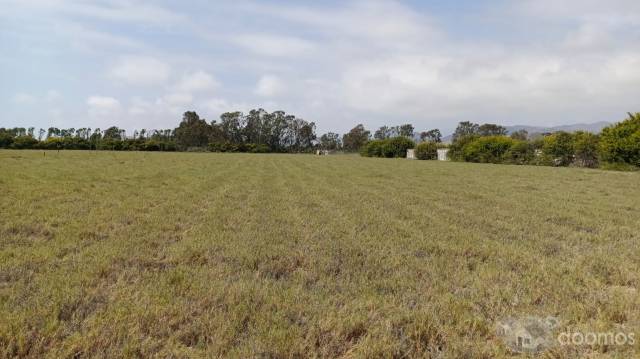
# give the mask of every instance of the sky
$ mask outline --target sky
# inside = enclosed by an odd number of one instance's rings
[[[168,1],[0,0],[0,127],[106,128],[115,125],[130,130],[176,128],[184,111],[194,110],[209,121],[218,119],[222,112],[263,108],[269,111],[282,110],[317,124],[317,133],[331,131],[343,133],[362,122],[368,129],[411,122],[419,130],[438,128],[449,134],[460,121],[547,126],[624,120],[627,112],[640,112],[640,0],[508,0],[410,1],[378,0],[283,1],[215,0]]]

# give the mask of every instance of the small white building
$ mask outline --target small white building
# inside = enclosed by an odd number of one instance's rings
[[[408,149],[407,152],[406,158],[409,159],[413,160],[416,159],[415,153],[415,149]]]
[[[448,161],[448,155],[449,149],[445,149],[447,148],[443,149],[438,149],[437,152],[437,157],[438,161]]]

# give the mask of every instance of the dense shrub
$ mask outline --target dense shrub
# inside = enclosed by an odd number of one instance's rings
[[[374,141],[369,141],[361,147],[360,152],[361,156],[368,157],[382,157],[382,147],[385,141],[383,140],[372,140]]]
[[[545,137],[542,148],[543,157],[544,164],[558,166],[568,166],[573,162],[574,154],[574,139],[572,134],[560,131]]]
[[[228,142],[222,142],[218,143],[214,142],[215,143],[210,143],[208,147],[210,152],[238,152],[238,146],[232,143]]]
[[[161,149],[160,143],[154,140],[147,140],[149,141],[145,141],[143,144],[142,150],[147,151],[160,151]]]
[[[465,161],[464,150],[465,146],[479,138],[479,135],[466,135],[464,136],[460,136],[456,138],[449,148],[449,152],[448,155],[450,160],[457,161]]]
[[[1,133],[0,131],[0,148],[10,148],[11,144],[13,143],[14,139],[12,135],[6,132],[2,131]]]
[[[246,152],[253,153],[266,153],[270,152],[270,150],[268,146],[264,144],[248,144],[246,150]]]
[[[599,137],[591,133],[579,131],[574,134],[573,142],[574,156],[574,165],[584,167],[594,168],[598,167],[598,149]]]
[[[38,145],[39,141],[34,138],[30,136],[18,136],[13,139],[13,143],[11,144],[11,148],[18,149],[30,149],[34,148]]]
[[[640,113],[636,113],[626,120],[610,127],[604,128],[600,136],[599,147],[599,156],[602,161],[612,164],[616,164],[636,166],[640,166]]]
[[[490,136],[486,137],[480,137],[472,141],[464,146],[463,151],[464,160],[469,162],[488,163],[501,163],[503,160],[505,155],[514,144],[515,140],[505,136]]]
[[[264,144],[255,144],[251,143],[245,144],[235,144],[228,142],[224,142],[222,143],[210,143],[208,147],[209,151],[214,152],[236,152],[259,153],[267,153],[271,151],[268,146]]]
[[[51,137],[39,143],[40,148],[49,150],[62,149],[62,139],[60,138]]]
[[[383,149],[385,157],[390,157],[405,158],[408,150],[415,147],[415,142],[409,138],[400,136],[388,139],[387,144]]]
[[[361,149],[360,154],[366,157],[377,157],[398,158],[402,158],[406,157],[407,150],[415,147],[415,142],[408,138],[399,136],[401,137],[397,137],[381,140],[375,140],[367,142]]]
[[[415,149],[415,155],[418,160],[433,160],[437,159],[437,154],[438,144],[434,142],[424,142],[417,145]]]
[[[382,157],[391,158],[397,157],[396,154],[396,150],[394,146],[387,140],[386,140],[382,143],[381,147],[381,151]]]
[[[506,163],[522,165],[532,163],[535,158],[535,149],[533,144],[527,141],[514,139],[514,141],[512,145],[509,149],[504,155],[504,162]]]
[[[124,142],[118,139],[103,139],[98,145],[98,149],[105,150],[109,150],[120,151],[124,149]]]

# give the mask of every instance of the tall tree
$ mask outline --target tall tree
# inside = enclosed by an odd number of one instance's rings
[[[122,136],[122,131],[116,126],[112,126],[105,130],[103,136],[101,137],[105,140],[112,140],[119,141],[123,139]]]
[[[221,115],[220,120],[221,118],[220,128],[223,137],[225,141],[231,143],[235,144],[239,144],[243,143],[244,121],[244,115],[240,112],[229,112]]]
[[[442,140],[442,135],[439,129],[432,129],[432,130],[420,133],[420,139],[423,141],[427,141],[431,142],[440,143]]]
[[[54,127],[50,127],[48,130],[47,134],[47,138],[56,137],[60,137],[60,131],[59,129]]]
[[[379,140],[383,140],[391,137],[392,133],[392,129],[385,125],[386,126],[382,126],[377,130],[376,130],[374,134],[374,138]]]
[[[464,121],[459,123],[453,135],[453,142],[456,142],[458,139],[479,134],[479,125],[468,121]]]
[[[179,126],[175,131],[176,141],[181,148],[186,149],[193,147],[207,147],[212,128],[205,120],[200,118],[196,112],[192,111],[188,111],[184,113],[182,121]]]
[[[369,141],[370,137],[370,131],[367,131],[362,124],[359,124],[343,136],[343,148],[348,151],[359,151],[361,147]]]
[[[481,136],[503,136],[507,134],[507,129],[504,127],[499,125],[493,124],[484,124],[478,127],[478,134]]]
[[[340,148],[341,143],[339,134],[331,132],[324,134],[320,137],[320,147],[325,150],[336,150]]]
[[[401,136],[409,138],[413,138],[414,136],[414,126],[410,124],[404,124],[398,127],[400,128],[398,130],[399,136]]]

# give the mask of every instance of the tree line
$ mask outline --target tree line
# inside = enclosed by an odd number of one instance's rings
[[[460,122],[454,134],[452,143],[449,147],[449,156],[450,160],[483,163],[496,163],[530,165],[569,166],[595,168],[599,167],[614,169],[636,169],[640,167],[640,113],[633,114],[629,113],[629,118],[604,129],[598,134],[582,131],[577,131],[572,133],[561,131],[530,136],[526,131],[521,130],[508,135],[505,127],[490,124],[480,125],[469,122]]]
[[[208,122],[193,111],[185,112],[177,128],[158,130],[135,130],[131,136],[127,136],[125,130],[114,126],[105,130],[86,128],[77,129],[73,128],[66,129],[50,128],[48,130],[40,129],[36,135],[35,128],[14,128],[10,129],[0,128],[0,148],[27,149],[54,149],[136,151],[203,151],[226,152],[309,152],[318,146],[315,131],[315,124],[280,111],[270,113],[262,109],[257,109],[245,114],[238,112],[223,113],[218,121]]]
[[[437,160],[437,151],[441,148],[449,148],[448,155],[450,160],[467,162],[530,165],[565,166],[627,170],[640,168],[640,113],[629,113],[629,118],[604,129],[598,134],[582,131],[578,131],[571,133],[562,131],[529,135],[524,129],[509,134],[505,127],[489,123],[481,125],[467,121],[459,123],[453,135],[451,144],[442,144],[440,131],[436,129],[420,133],[418,141],[410,124],[392,127],[383,126],[375,132],[373,138],[369,138],[369,133],[360,124],[348,134],[352,138],[357,138],[361,155],[367,157],[405,157],[408,149],[414,149],[416,158],[422,160]]]
[[[359,152],[362,156],[375,157],[405,157],[407,149],[415,149],[417,159],[436,159],[438,148],[449,148],[450,160],[471,162],[565,166],[624,168],[640,167],[640,113],[630,114],[628,119],[606,128],[600,134],[578,131],[573,133],[563,132],[548,133],[531,136],[524,130],[508,134],[505,127],[494,124],[478,124],[466,121],[459,123],[452,137],[452,144],[442,145],[442,133],[437,129],[416,133],[413,125],[382,126],[372,133],[360,123],[342,136],[334,132],[329,132],[317,137],[315,123],[306,121],[282,111],[268,112],[261,108],[247,112],[228,112],[221,115],[219,121],[208,122],[193,111],[185,112],[177,128],[156,130],[136,130],[128,137],[126,131],[115,126],[106,129],[76,128],[61,129],[53,127],[36,131],[34,127],[24,128],[0,129],[0,148],[27,149],[55,149],[137,151],[196,151],[274,153],[300,153],[311,152],[317,149],[350,152]]]

